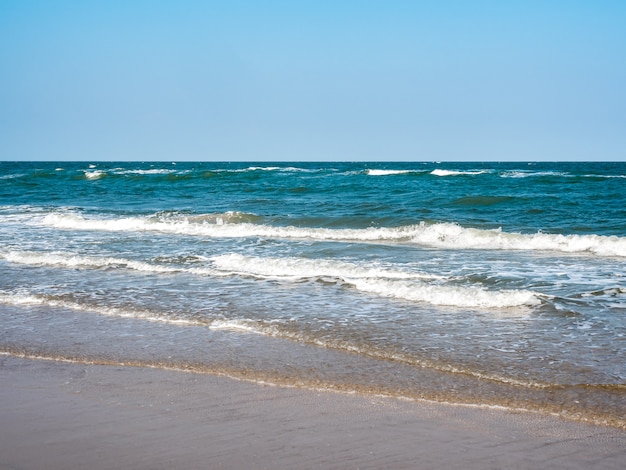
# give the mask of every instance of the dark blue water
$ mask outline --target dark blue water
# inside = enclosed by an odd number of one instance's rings
[[[169,163],[0,162],[0,348],[7,354],[205,370],[260,380],[465,402],[547,409],[601,421],[609,418],[626,423],[626,163]]]

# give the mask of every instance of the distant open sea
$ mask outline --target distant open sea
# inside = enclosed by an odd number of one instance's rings
[[[0,162],[0,354],[89,363],[145,366],[221,374],[260,382],[556,413],[569,418],[626,427],[626,163],[308,163]]]

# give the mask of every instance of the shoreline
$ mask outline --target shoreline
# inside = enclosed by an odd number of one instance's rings
[[[626,456],[626,430],[577,422],[533,412],[439,403],[260,384],[217,375],[130,366],[84,364],[2,355],[0,359],[0,421],[0,468],[85,468],[96,469],[123,468],[140,469],[177,468],[456,468],[473,469],[492,468],[621,469]]]
[[[532,413],[592,425],[612,427],[626,432],[626,419],[624,415],[624,385],[554,385],[534,388],[478,379],[462,374],[395,364],[393,369],[387,368],[388,363],[374,358],[345,355],[340,351],[316,348],[272,338],[273,349],[262,343],[269,338],[255,338],[262,342],[246,346],[248,359],[243,361],[242,348],[237,348],[239,362],[234,363],[222,360],[227,347],[220,351],[217,347],[201,348],[200,355],[207,359],[203,362],[189,361],[187,356],[172,357],[154,356],[155,350],[120,358],[110,349],[96,353],[83,350],[80,355],[56,353],[45,347],[7,348],[0,350],[0,358],[5,357],[88,366],[121,367],[157,370],[165,372],[210,375],[258,385],[301,389],[315,392],[370,396],[399,400],[484,409],[504,410],[515,413]],[[298,372],[285,367],[284,357],[305,359],[309,367]],[[346,373],[351,367],[355,370],[369,370],[369,375],[360,377]],[[218,343],[223,347],[233,341],[231,337]],[[112,337],[108,343],[112,344],[116,339]],[[325,364],[323,371],[319,364]]]

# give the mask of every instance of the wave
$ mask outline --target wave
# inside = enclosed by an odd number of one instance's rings
[[[23,177],[28,176],[27,174],[23,173],[18,173],[16,174],[12,174],[2,175],[0,176],[0,180],[7,180],[23,178]]]
[[[418,244],[445,249],[523,250],[534,251],[550,251],[566,253],[593,254],[601,256],[610,256],[626,257],[626,237],[594,235],[573,235],[551,234],[540,232],[528,234],[504,232],[500,229],[486,229],[466,228],[454,223],[438,223],[430,225],[422,224],[413,227],[415,233],[411,241]]]
[[[564,177],[573,176],[568,173],[553,171],[542,171],[520,170],[514,170],[512,171],[503,172],[500,176],[504,178],[521,178],[534,177],[555,176]]]
[[[501,178],[532,178],[549,177],[572,178],[594,178],[599,179],[626,178],[626,175],[594,174],[576,174],[563,171],[539,171],[520,169],[497,172]],[[490,174],[497,171],[492,169],[486,170],[455,170],[435,169],[429,174],[442,177],[448,176],[471,175]]]
[[[173,273],[181,271],[172,267],[153,265],[148,263],[119,258],[107,257],[100,258],[75,255],[64,253],[43,253],[24,251],[12,251],[5,253],[0,253],[0,258],[12,263],[39,266],[52,266],[72,268],[125,268],[144,272],[163,273]]]
[[[241,275],[246,275],[266,279],[308,279],[335,280],[352,286],[360,291],[386,297],[425,303],[433,305],[472,308],[500,308],[539,305],[541,295],[530,291],[515,290],[490,291],[478,286],[461,286],[434,284],[424,281],[443,278],[428,274],[359,266],[351,263],[326,260],[314,260],[298,258],[282,258],[252,257],[235,254],[229,254],[213,258],[214,264],[217,268]]]
[[[585,175],[585,177],[601,178],[610,179],[616,178],[621,179],[626,179],[626,175],[595,175],[591,174],[589,175]]]
[[[259,166],[252,166],[254,167],[249,167],[244,169],[234,170],[232,171],[238,171],[236,172],[244,171],[242,172],[251,171],[279,171],[283,168],[276,166],[263,167]]]
[[[102,170],[95,170],[91,171],[84,171],[85,178],[90,180],[94,180],[102,178],[106,176],[107,175],[106,171]]]
[[[581,178],[600,179],[614,179],[616,178],[621,179],[626,178],[626,175],[596,174],[577,174],[559,171],[543,171],[521,170],[513,170],[500,173],[500,177],[505,178],[520,178],[543,177]]]
[[[322,241],[412,244],[429,248],[448,249],[510,250],[549,251],[577,254],[589,254],[608,257],[626,257],[626,237],[595,235],[564,235],[539,232],[532,234],[504,232],[500,229],[487,229],[467,228],[454,223],[421,223],[407,226],[354,229],[340,229],[288,226],[274,226],[250,222],[237,222],[238,213],[227,213],[220,215],[195,216],[191,217],[179,215],[106,219],[89,219],[75,213],[55,212],[42,217],[38,223],[55,228],[75,230],[160,232],[170,234],[219,238],[245,238],[249,237],[299,239]]]
[[[237,211],[229,211],[222,213],[190,215],[185,215],[185,220],[193,223],[218,224],[216,225],[251,223],[259,223],[263,218],[254,214]],[[177,213],[173,213],[175,217]]]
[[[416,172],[412,170],[395,170],[375,169],[368,169],[366,172],[367,175],[374,176],[383,176],[414,173]]]
[[[435,169],[429,174],[442,177],[447,176],[470,175],[476,175],[488,173],[492,172],[488,170],[483,170],[461,171],[453,170]]]
[[[186,170],[181,171],[172,169],[157,168],[147,169],[136,169],[114,168],[112,169],[97,169],[83,170],[83,173],[86,179],[91,180],[100,179],[109,176],[120,176],[133,175],[137,176],[154,175],[170,175],[174,174],[179,175],[184,175],[190,172]]]
[[[224,274],[214,269],[203,267],[183,267],[169,266],[162,264],[156,264],[122,258],[108,257],[101,257],[83,256],[69,253],[51,252],[46,253],[27,251],[10,251],[5,253],[0,253],[0,258],[12,263],[35,266],[42,266],[59,267],[77,269],[125,269],[148,273],[161,274],[170,274],[187,273],[204,276],[219,276]]]
[[[332,169],[326,168],[305,168],[290,166],[286,167],[282,166],[249,166],[251,167],[232,169],[223,169],[211,170],[216,172],[233,173],[258,172],[272,172],[295,173],[312,173],[321,172],[332,171]]]
[[[397,351],[381,349],[364,344],[356,344],[352,342],[316,336],[309,331],[304,331],[282,328],[280,323],[274,322],[270,323],[247,319],[231,319],[227,320],[215,320],[207,327],[212,330],[251,334],[289,339],[296,342],[311,344],[321,347],[342,350],[361,355],[389,361],[389,360],[448,373],[459,374],[511,385],[540,389],[547,388],[551,385],[533,380],[519,379],[502,375],[479,371],[469,368],[436,361]]]
[[[282,173],[313,173],[323,171],[330,171],[327,169],[312,169],[293,167],[267,166],[251,166],[246,168],[201,170],[199,172],[193,169],[182,170],[167,168],[131,169],[120,167],[108,169],[98,169],[94,166],[90,166],[88,170],[81,170],[87,180],[94,180],[110,176],[161,176],[165,175],[178,176],[195,176],[202,177],[203,175],[220,173],[224,174],[233,173],[277,172]]]
[[[160,315],[154,312],[136,309],[124,309],[116,307],[109,307],[90,305],[74,301],[57,298],[52,296],[36,294],[6,293],[0,292],[0,303],[17,306],[42,306],[58,308],[63,308],[76,311],[90,312],[105,316],[121,318],[139,319],[152,322],[162,323],[185,326],[206,326],[206,324],[198,321],[191,320],[173,317],[171,314],[165,315]]]
[[[128,174],[133,175],[166,175],[175,173],[178,174],[183,174],[189,171],[181,171],[170,169],[163,169],[159,168],[142,170],[144,169],[137,169],[129,170],[120,168],[113,170],[114,173],[120,175],[124,175]]]
[[[342,350],[378,359],[395,361],[450,374],[456,374],[516,386],[539,389],[551,388],[551,384],[528,380],[521,380],[496,374],[491,374],[420,359],[358,347],[340,342],[328,342],[297,333],[281,332],[277,329],[259,325],[249,320],[215,321],[208,328],[218,331],[222,330],[288,339],[300,343],[305,343],[326,348]],[[247,368],[243,370],[231,370],[215,369],[197,362],[185,363],[178,361],[174,363],[160,360],[154,362],[131,359],[118,360],[105,358],[101,356],[93,357],[89,355],[80,356],[57,354],[43,354],[39,351],[30,353],[22,348],[12,348],[2,347],[0,351],[0,356],[10,356],[38,360],[95,365],[112,365],[124,367],[142,367],[183,372],[214,373],[245,381],[252,381],[265,385],[272,384],[299,388],[306,386],[318,391],[339,390],[346,392],[346,384],[337,385],[327,384],[321,388],[319,380],[315,380],[309,383],[305,380],[299,379],[295,381],[283,378],[275,382],[268,382],[265,374],[261,373],[259,378],[255,378],[254,371]],[[394,396],[405,400],[416,399],[423,401],[441,402],[441,397],[435,400],[425,399],[421,393],[417,396],[405,395],[406,389],[395,393],[386,388],[378,396]],[[474,407],[498,408],[529,412],[533,409],[513,408],[503,405],[457,403],[443,400],[443,403]],[[606,391],[607,385],[592,386],[587,385],[588,389],[595,386]],[[623,389],[619,384],[612,387],[618,392]],[[366,388],[366,393],[372,393],[371,384]],[[598,424],[607,424],[605,419]],[[357,384],[354,390],[360,389]]]
[[[231,253],[210,258],[216,268],[239,274],[247,274],[269,278],[292,278],[296,279],[311,278],[359,279],[364,278],[437,280],[445,278],[441,276],[427,273],[415,272],[379,267],[364,266],[354,263],[343,261],[324,259],[313,259],[289,257],[280,258],[272,257],[254,257]]]
[[[350,285],[360,291],[380,296],[427,303],[441,306],[499,308],[526,305],[536,305],[540,303],[539,295],[529,291],[517,291],[513,290],[492,292],[476,286],[469,287],[435,284],[431,281],[442,281],[444,277],[432,274],[379,267],[363,266],[358,264],[341,261],[322,259],[255,257],[232,254],[221,255],[209,259],[212,263],[212,267],[174,267],[120,258],[79,256],[65,253],[40,253],[24,251],[13,251],[0,255],[4,259],[9,262],[29,265],[92,269],[129,269],[143,272],[161,274],[172,274],[185,273],[203,276],[249,276],[261,279],[275,279],[295,281],[304,280],[319,280]]]

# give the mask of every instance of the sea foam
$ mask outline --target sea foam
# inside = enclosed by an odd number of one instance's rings
[[[522,250],[589,254],[611,257],[626,257],[626,238],[614,236],[549,234],[540,232],[529,234],[506,232],[499,229],[480,229],[463,227],[454,223],[419,224],[396,227],[353,229],[337,229],[310,227],[278,226],[250,223],[223,223],[237,218],[225,213],[223,217],[212,215],[199,223],[194,221],[201,216],[187,217],[175,216],[170,218],[132,217],[109,219],[90,219],[78,214],[56,212],[45,216],[39,221],[44,225],[62,229],[104,231],[145,231],[194,236],[234,238],[259,237],[263,238],[306,239],[322,241],[405,243],[440,249]],[[209,223],[212,218],[217,223]]]
[[[86,179],[92,180],[99,179],[105,176],[106,176],[106,172],[103,170],[96,170],[92,171],[85,171],[84,174]]]
[[[70,253],[52,252],[35,252],[14,250],[0,254],[0,258],[12,263],[26,265],[56,267],[78,269],[125,269],[148,273],[165,274],[187,273],[202,276],[222,276],[222,273],[212,268],[171,266],[115,257],[82,256]]]
[[[424,282],[425,280],[444,279],[440,276],[376,268],[332,260],[314,260],[298,258],[280,258],[250,257],[237,254],[217,256],[213,260],[216,267],[235,274],[253,276],[265,279],[334,279],[353,286],[357,290],[381,296],[445,306],[476,308],[501,308],[528,305],[536,305],[541,302],[539,294],[524,290],[511,290],[489,291],[479,286],[464,286]]]
[[[463,307],[508,307],[524,305],[535,305],[540,303],[540,296],[532,292],[519,290],[489,291],[479,286],[464,286],[441,284],[445,277],[427,273],[407,271],[382,267],[375,267],[335,260],[323,259],[260,257],[246,256],[234,253],[217,256],[210,259],[213,264],[213,268],[201,267],[179,267],[159,265],[120,258],[104,257],[92,257],[58,253],[39,253],[23,251],[13,251],[1,254],[0,257],[11,263],[80,269],[127,269],[156,274],[170,274],[185,273],[201,276],[250,276],[262,279],[278,279],[292,281],[307,279],[348,284],[360,291],[381,296],[440,305]]]
[[[464,171],[452,170],[436,169],[431,172],[432,175],[444,177],[445,176],[469,175],[477,175],[487,173],[490,171],[484,170]]]
[[[113,307],[107,307],[85,304],[78,302],[56,298],[49,296],[39,294],[19,293],[6,293],[0,292],[0,303],[18,306],[44,306],[56,308],[62,308],[77,311],[91,312],[100,315],[121,318],[139,319],[154,322],[185,326],[203,326],[204,324],[196,321],[185,319],[177,318],[170,315],[157,315],[153,312],[137,309],[125,309]]]
[[[412,173],[415,171],[411,170],[395,170],[375,169],[369,169],[368,171],[367,169],[367,174],[371,176],[385,176],[392,175],[405,174]]]

